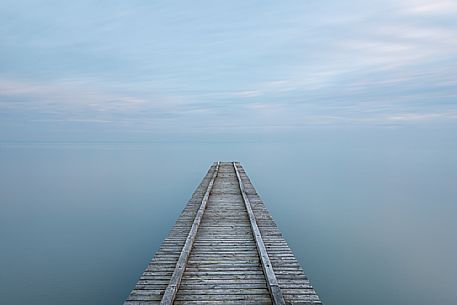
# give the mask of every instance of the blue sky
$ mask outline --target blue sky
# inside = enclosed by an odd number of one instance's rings
[[[67,139],[79,133],[102,138],[109,134],[115,139],[131,134],[146,138],[159,138],[174,134],[245,134],[279,133],[314,128],[353,126],[363,128],[372,126],[393,127],[408,125],[434,126],[438,125],[455,126],[457,121],[457,2],[451,0],[317,1],[5,1],[0,2],[0,140],[46,140],[54,137]]]

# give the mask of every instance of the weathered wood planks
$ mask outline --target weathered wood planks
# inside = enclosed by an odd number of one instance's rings
[[[244,184],[240,176],[238,169],[239,164],[234,162],[233,164],[240,190],[248,215],[250,222],[251,227],[256,243],[258,253],[266,280],[268,288],[270,292],[272,300],[274,305],[284,305],[285,301],[277,281],[276,276],[272,267],[268,253],[265,246],[253,211],[248,197],[245,191]]]
[[[318,297],[254,188],[240,163],[217,162],[211,167],[152,260],[123,305],[170,304],[321,304]]]
[[[176,296],[177,290],[181,282],[183,274],[186,269],[189,256],[193,246],[194,241],[204,213],[206,208],[207,204],[215,179],[217,176],[220,164],[221,163],[217,162],[216,168],[208,185],[207,189],[203,198],[200,206],[197,212],[190,230],[182,250],[169,283],[165,291],[160,304],[163,305],[172,305]]]

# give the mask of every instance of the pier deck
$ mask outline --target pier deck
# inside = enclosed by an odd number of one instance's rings
[[[173,227],[123,305],[173,304],[322,304],[282,235],[251,183],[240,163],[218,162],[212,165]]]

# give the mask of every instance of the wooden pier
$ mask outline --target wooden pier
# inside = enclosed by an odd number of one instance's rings
[[[211,166],[206,176],[196,190],[170,232],[129,295],[124,305],[169,304],[291,304],[322,304],[303,271],[240,164],[236,162],[217,162]]]

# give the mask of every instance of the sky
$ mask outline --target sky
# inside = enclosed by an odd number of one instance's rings
[[[0,4],[0,141],[163,139],[181,135],[210,136],[228,134],[235,136],[290,133],[308,129],[343,128],[401,128],[405,126],[444,126],[448,133],[457,131],[457,0],[293,1],[51,1],[2,0]]]

